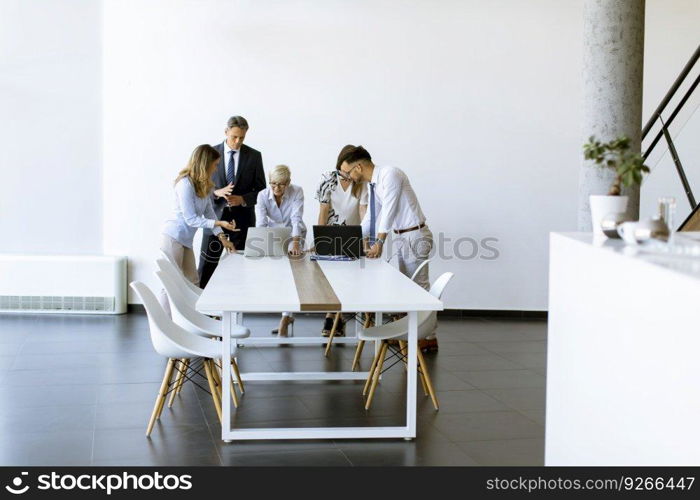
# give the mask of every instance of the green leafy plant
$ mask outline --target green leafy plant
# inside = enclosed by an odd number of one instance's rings
[[[609,190],[608,195],[620,196],[622,187],[627,187],[640,184],[644,174],[650,172],[649,167],[644,164],[644,160],[641,154],[630,152],[630,139],[624,136],[603,144],[592,135],[583,147],[585,159],[594,161],[597,166],[614,170],[616,174],[615,179]]]

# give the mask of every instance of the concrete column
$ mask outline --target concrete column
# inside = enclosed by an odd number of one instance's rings
[[[645,0],[585,0],[584,9],[583,64],[583,85],[584,101],[583,108],[582,145],[593,135],[605,142],[624,134],[631,139],[632,151],[640,151],[641,143],[644,36]],[[606,194],[614,178],[613,172],[596,167],[591,162],[583,160],[581,151],[581,165],[579,179],[578,225],[580,231],[592,231],[589,203],[589,194]],[[622,193],[629,196],[628,214],[636,220],[639,215],[639,189],[625,189]]]

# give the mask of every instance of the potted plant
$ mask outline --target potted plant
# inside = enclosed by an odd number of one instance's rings
[[[584,158],[593,161],[598,167],[611,170],[616,174],[607,195],[590,195],[591,218],[594,234],[603,234],[600,225],[601,219],[612,213],[621,213],[626,211],[628,201],[628,197],[621,195],[622,187],[628,187],[641,184],[642,179],[644,174],[650,171],[649,167],[644,164],[644,159],[640,154],[630,151],[630,139],[623,136],[603,144],[592,135],[587,143],[583,145]]]

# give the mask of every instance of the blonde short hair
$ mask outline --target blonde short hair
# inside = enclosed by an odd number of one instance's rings
[[[288,166],[284,165],[278,165],[270,171],[269,177],[271,182],[283,184],[288,184],[291,179],[291,172]]]

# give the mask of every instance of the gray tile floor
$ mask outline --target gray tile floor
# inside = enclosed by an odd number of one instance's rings
[[[439,327],[440,353],[426,355],[442,407],[437,413],[418,387],[418,436],[416,440],[292,441],[223,443],[210,396],[188,384],[171,409],[165,409],[149,440],[144,434],[165,363],[152,349],[145,314],[129,314],[115,317],[0,315],[0,465],[485,465],[543,465],[544,446],[546,322],[534,320],[442,319]],[[360,383],[250,382],[240,408],[233,415],[233,426],[403,425],[405,417],[405,372],[397,365],[383,377],[371,411],[364,412]],[[242,348],[238,360],[243,371],[282,371],[350,368],[354,347],[335,347],[329,359],[323,357],[320,347]],[[267,336],[278,319],[272,316],[245,317],[254,335]],[[322,323],[318,316],[297,317],[295,335],[316,335]],[[362,360],[363,369],[368,367],[372,349],[367,348]]]

